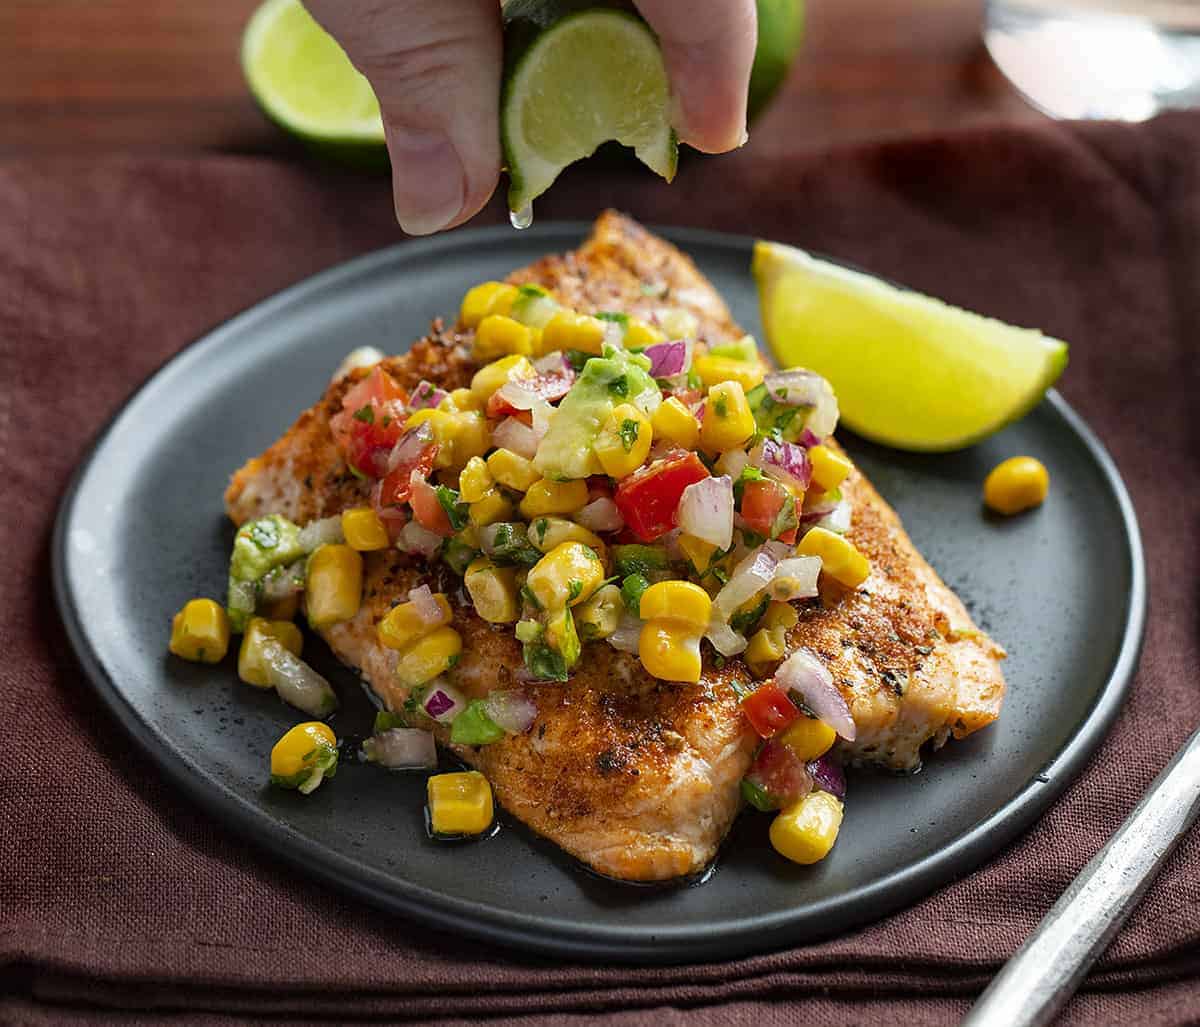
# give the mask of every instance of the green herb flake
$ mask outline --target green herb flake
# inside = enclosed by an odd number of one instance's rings
[[[723,394],[718,396],[712,407],[717,417],[725,418],[729,415],[727,398]]]
[[[272,519],[261,519],[253,523],[248,534],[252,542],[260,549],[273,549],[279,544],[279,532],[278,527]]]
[[[353,418],[367,424],[374,424],[374,409],[371,404],[367,404],[354,411]]]
[[[631,452],[639,437],[640,432],[638,422],[630,417],[622,421],[618,433],[625,453]]]
[[[463,530],[467,525],[469,518],[467,505],[460,502],[459,492],[440,484],[435,487],[435,493],[440,505],[447,515],[452,528],[456,532]]]

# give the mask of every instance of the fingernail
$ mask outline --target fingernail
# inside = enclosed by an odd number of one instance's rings
[[[447,137],[439,133],[399,131],[389,137],[389,152],[393,170],[394,197],[397,219],[405,232],[414,235],[427,235],[443,229],[456,220],[462,211],[465,195],[465,171],[458,153]]]
[[[745,146],[749,139],[748,129],[743,128],[741,136],[738,143],[738,148]]]

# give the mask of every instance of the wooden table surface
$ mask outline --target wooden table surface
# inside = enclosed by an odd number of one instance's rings
[[[256,0],[0,0],[0,154],[133,151],[214,152],[289,154],[299,149],[261,116],[245,89],[238,61],[238,40]],[[981,0],[810,0],[805,47],[782,95],[754,129],[752,145],[776,151],[928,132],[980,121],[1038,119],[992,64],[980,42]]]

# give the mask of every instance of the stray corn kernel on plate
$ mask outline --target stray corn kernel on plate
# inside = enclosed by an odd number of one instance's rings
[[[164,367],[113,422],[63,507],[55,580],[72,639],[102,696],[179,786],[277,855],[379,904],[481,937],[561,953],[656,961],[732,956],[845,929],[913,899],[986,857],[1053,799],[1103,737],[1133,669],[1144,609],[1140,549],[1125,490],[1102,449],[1056,395],[997,436],[954,456],[911,456],[835,435],[838,397],[820,376],[761,363],[748,240],[674,231],[683,251],[625,218],[607,213],[595,225],[471,233],[385,252],[327,273],[235,319]],[[983,514],[981,489],[990,469],[1015,453],[1036,457],[1052,483],[1044,504],[1010,519]],[[410,346],[436,315],[445,325]]]

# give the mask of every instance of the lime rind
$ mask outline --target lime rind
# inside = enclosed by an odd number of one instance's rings
[[[317,145],[382,148],[385,139],[378,103],[367,80],[355,68],[338,44],[312,18],[298,0],[267,0],[253,14],[242,36],[241,62],[250,90],[267,115],[289,132]]]
[[[641,161],[670,182],[677,167],[678,142],[668,120],[669,88],[665,67],[656,37],[642,20],[630,12],[602,7],[570,13],[522,41],[519,51],[510,54],[501,99],[501,135],[510,178],[509,207],[521,211],[550,186],[566,166],[593,153],[602,144],[611,140],[632,148]],[[512,38],[521,40],[522,34],[514,31]]]
[[[862,436],[899,449],[936,452],[963,448],[988,436],[1030,411],[1059,377],[1067,365],[1068,345],[1033,329],[1018,328],[913,291],[901,289],[866,274],[818,259],[797,248],[760,241],[755,248],[753,264],[767,341],[780,364],[806,366],[830,380],[838,396],[842,423]]]

